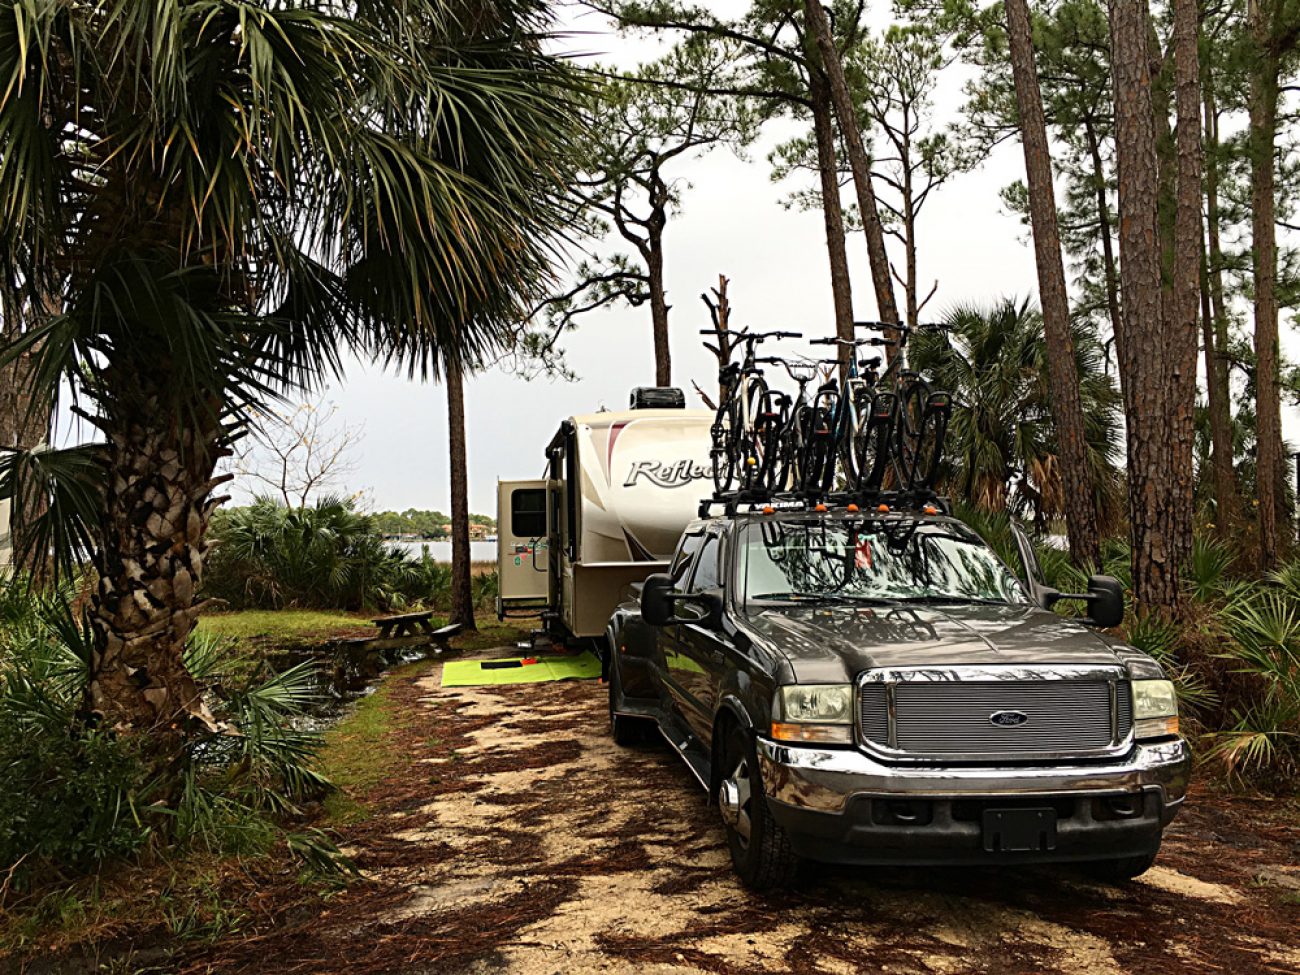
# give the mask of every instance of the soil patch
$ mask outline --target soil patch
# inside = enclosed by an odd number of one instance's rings
[[[734,879],[717,817],[688,771],[665,746],[620,749],[607,737],[604,687],[593,682],[443,690],[436,666],[388,677],[391,705],[403,714],[391,727],[407,760],[361,798],[374,814],[343,831],[343,838],[366,880],[326,900],[285,878],[239,934],[177,960],[175,971],[188,974],[264,972],[273,958],[276,972],[552,975],[556,973],[721,973],[725,975],[848,975],[855,972],[1104,975],[1108,973],[1300,973],[1300,908],[1291,889],[1267,877],[1290,877],[1300,848],[1295,806],[1196,793],[1172,828],[1158,867],[1136,883],[1106,887],[1067,869],[947,870],[812,870],[801,889],[770,896],[752,895]]]

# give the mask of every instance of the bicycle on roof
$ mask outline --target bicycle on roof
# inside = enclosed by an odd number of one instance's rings
[[[906,367],[906,347],[912,334],[919,331],[940,333],[947,331],[948,326],[935,323],[904,324],[865,321],[853,323],[856,328],[897,333],[897,340],[879,340],[895,346],[897,351],[882,373],[868,372],[865,381],[873,397],[892,396],[891,434],[889,447],[894,475],[899,489],[906,491],[927,491],[933,489],[939,473],[952,404],[950,393],[933,388],[920,374]],[[869,487],[879,488],[878,482]]]
[[[700,330],[700,334],[732,340],[725,344],[729,351],[739,344],[745,346],[742,362],[728,362],[719,370],[720,399],[711,433],[713,441],[710,453],[715,490],[720,494],[730,491],[735,484],[745,492],[765,489],[769,486],[771,468],[779,451],[781,433],[780,412],[773,407],[772,396],[756,357],[757,346],[770,339],[802,337],[800,333],[788,331],[752,332],[745,330],[737,331],[714,328]]]

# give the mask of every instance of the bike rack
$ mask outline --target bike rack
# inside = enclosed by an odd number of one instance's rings
[[[824,495],[810,496],[793,492],[767,492],[750,490],[716,493],[701,501],[698,510],[698,518],[709,518],[712,507],[721,506],[726,517],[733,517],[742,513],[754,513],[756,509],[770,507],[776,511],[815,511],[820,507],[828,511],[856,505],[864,513],[884,505],[891,510],[908,511],[930,505],[946,516],[952,514],[951,500],[930,491],[894,491],[832,492]]]

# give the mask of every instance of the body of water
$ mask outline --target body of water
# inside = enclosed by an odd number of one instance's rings
[[[418,557],[426,546],[433,559],[442,562],[451,562],[451,541],[390,541],[389,545]],[[471,541],[470,545],[472,562],[488,562],[495,563],[497,559],[497,542]]]

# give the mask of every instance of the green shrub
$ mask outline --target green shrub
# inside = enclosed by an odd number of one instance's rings
[[[69,726],[35,728],[8,699],[0,707],[0,831],[0,866],[21,865],[20,872],[25,875],[53,867],[61,871],[89,871],[102,861],[130,855],[144,845],[151,833],[139,810],[144,785],[142,767],[131,748],[103,733],[78,731]]]
[[[1294,777],[1300,769],[1300,605],[1293,591],[1284,585],[1257,586],[1253,592],[1238,594],[1219,614],[1224,630],[1230,638],[1222,655],[1236,674],[1244,677],[1242,692],[1234,696],[1224,728],[1209,735],[1212,745],[1211,756],[1219,761],[1230,775],[1257,777],[1271,784],[1294,786]],[[1294,563],[1276,575],[1283,577],[1298,577]]]
[[[256,855],[289,838],[278,822],[306,800],[322,796],[330,785],[314,766],[321,733],[303,726],[302,716],[322,695],[311,661],[277,674],[245,673],[228,640],[193,638],[186,650],[186,666],[205,691],[205,701],[215,719],[215,730],[192,735],[183,754],[179,790],[162,791],[161,781],[132,740],[86,725],[81,711],[91,650],[90,632],[59,595],[36,595],[20,582],[0,580],[0,603],[8,623],[0,635],[0,871],[10,890],[22,892],[35,880],[50,881],[96,869],[102,863],[131,856],[146,844]],[[331,856],[324,840],[308,850],[314,861]]]
[[[358,512],[352,499],[326,498],[307,508],[289,508],[268,499],[260,499],[250,506],[221,513],[213,522],[212,536],[217,546],[207,565],[204,593],[226,600],[233,608],[331,608],[354,610],[399,608],[414,602],[434,602],[447,590],[450,570],[427,555],[416,558],[387,544],[371,516]]]

